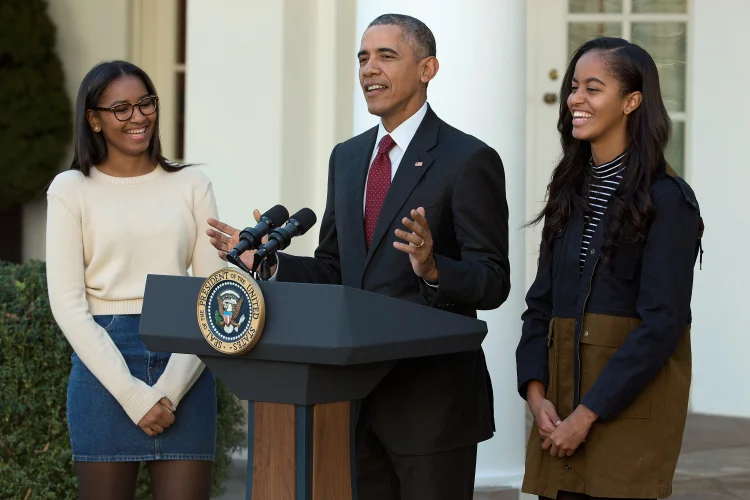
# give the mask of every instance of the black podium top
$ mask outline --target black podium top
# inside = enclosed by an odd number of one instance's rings
[[[332,365],[348,365],[400,359],[478,349],[487,333],[486,323],[476,319],[346,286],[271,282],[260,282],[260,286],[266,303],[266,321],[261,339],[252,351],[242,356],[249,359]],[[199,291],[204,280],[200,278],[150,275],[147,280],[147,290],[142,311],[141,337],[151,350],[176,352],[175,347],[180,344],[184,353],[225,356],[212,348],[201,335],[196,319],[196,305]]]
[[[196,354],[242,399],[306,404],[364,397],[377,383],[397,360],[479,349],[488,329],[484,321],[345,286],[272,282],[259,282],[266,306],[266,320],[260,340],[250,352],[240,355],[228,355],[216,351],[202,336],[196,317],[196,304],[204,278],[148,275],[139,335],[150,350]],[[259,378],[264,380],[263,384],[248,383]]]

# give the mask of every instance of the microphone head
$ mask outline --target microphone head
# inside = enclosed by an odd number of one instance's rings
[[[289,215],[288,211],[284,206],[280,205],[276,205],[265,212],[262,216],[263,217],[269,218],[274,227],[280,227],[289,219]]]
[[[307,208],[303,208],[289,218],[296,220],[298,224],[296,224],[299,229],[299,235],[303,235],[316,223],[317,219],[316,215],[311,209]]]

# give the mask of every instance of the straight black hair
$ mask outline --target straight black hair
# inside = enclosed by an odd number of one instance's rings
[[[134,76],[141,79],[150,95],[158,95],[153,83],[145,72],[134,64],[120,60],[101,63],[92,68],[83,79],[78,92],[76,102],[74,132],[74,157],[70,168],[81,171],[85,176],[89,175],[92,166],[101,164],[107,157],[107,146],[103,135],[94,133],[89,125],[87,117],[87,111],[99,106],[99,100],[109,85],[118,78],[125,76]],[[177,171],[188,165],[170,162],[163,156],[159,133],[160,114],[158,110],[153,135],[147,151],[152,161],[159,164],[163,169],[169,172]]]

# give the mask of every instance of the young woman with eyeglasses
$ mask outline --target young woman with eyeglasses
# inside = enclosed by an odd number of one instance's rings
[[[81,499],[133,499],[140,461],[147,463],[155,499],[209,499],[215,447],[216,411],[215,379],[196,356],[149,351],[137,334],[147,274],[187,275],[190,267],[194,276],[207,276],[224,265],[204,235],[208,218],[218,217],[211,181],[198,169],[168,162],[162,154],[159,136],[159,100],[152,81],[141,69],[127,62],[115,61],[98,64],[82,80],[76,103],[74,158],[70,169],[58,175],[48,189],[47,252],[48,288],[53,315],[74,350],[67,396],[68,425]]]

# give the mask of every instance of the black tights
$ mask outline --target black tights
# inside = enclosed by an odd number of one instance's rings
[[[213,461],[179,460],[171,461],[155,461],[147,462],[147,467],[150,475],[153,500],[179,499],[184,500],[209,500],[212,480]],[[133,500],[137,483],[140,462],[76,462],[76,470],[81,500]]]

